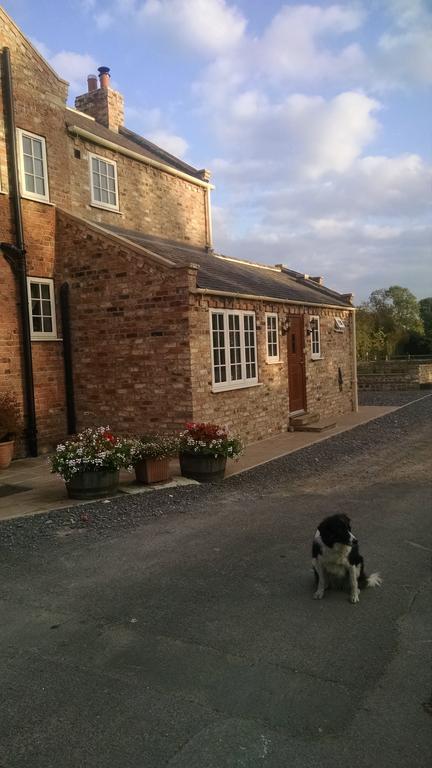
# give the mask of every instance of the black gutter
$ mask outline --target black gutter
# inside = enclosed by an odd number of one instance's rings
[[[27,439],[30,456],[38,456],[36,413],[34,391],[34,386],[28,296],[26,255],[19,183],[13,89],[10,56],[9,48],[3,48],[3,55],[2,59],[3,69],[5,121],[6,132],[9,149],[8,163],[10,171],[10,195],[12,199],[15,230],[16,244],[0,243],[0,247],[15,276],[19,288],[24,378],[24,391],[27,416]]]
[[[67,418],[68,434],[76,434],[77,430],[76,423],[76,416],[75,399],[73,377],[73,367],[72,348],[70,319],[69,296],[69,284],[66,282],[61,285],[60,292],[60,302],[63,342],[66,402]]]

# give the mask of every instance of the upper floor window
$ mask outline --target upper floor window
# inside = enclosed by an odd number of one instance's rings
[[[31,338],[35,340],[45,340],[57,338],[55,311],[54,284],[52,279],[27,277],[30,322]]]
[[[21,189],[21,194],[25,197],[37,200],[49,201],[48,177],[45,138],[17,128],[19,151],[19,162]]]
[[[267,353],[267,362],[278,362],[279,360],[278,326],[278,315],[275,313],[266,313],[266,331]]]
[[[119,209],[117,180],[116,163],[90,153],[91,196],[91,200],[92,204],[100,207],[117,210]]]
[[[230,389],[243,387],[258,383],[255,319],[255,314],[244,311],[212,310],[211,315],[212,378],[214,391]]]
[[[320,331],[320,320],[319,316],[311,316],[310,319],[311,343],[311,359],[319,359],[321,356]]]

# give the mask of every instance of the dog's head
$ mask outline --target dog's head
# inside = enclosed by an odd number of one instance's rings
[[[352,546],[356,539],[351,530],[351,522],[348,516],[343,514],[337,514],[324,519],[318,528],[322,542],[328,547],[331,548],[336,544],[340,544],[348,546]]]

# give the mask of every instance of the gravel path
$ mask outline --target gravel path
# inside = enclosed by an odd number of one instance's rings
[[[216,485],[169,489],[0,524],[0,606],[2,633],[0,668],[4,706],[0,726],[0,765],[9,768],[259,768],[345,768],[351,764],[363,768],[429,768],[431,748],[430,711],[430,632],[432,613],[430,510],[432,396],[380,418]],[[349,511],[369,572],[379,569],[384,579],[383,589],[368,591],[354,607],[341,592],[329,592],[323,601],[312,600],[313,581],[310,565],[310,540],[320,518],[338,511]]]
[[[25,518],[18,518],[0,523],[0,550],[37,549],[50,539],[88,533],[109,538],[124,530],[130,530],[158,518],[192,512],[206,514],[212,506],[238,499],[243,507],[249,501],[273,493],[281,478],[293,477],[293,488],[317,482],[324,473],[333,472],[335,485],[340,484],[350,470],[347,462],[362,456],[366,473],[375,451],[387,446],[386,462],[391,461],[391,446],[408,437],[415,438],[416,428],[432,422],[432,393],[399,410],[281,458],[227,479],[221,484],[172,488],[134,496],[120,495],[112,499]],[[388,393],[401,397],[404,393]]]
[[[412,390],[408,391],[386,391],[382,392],[364,391],[359,391],[359,405],[369,406],[373,405],[380,406],[401,406],[423,397],[423,396],[428,393],[423,390]]]

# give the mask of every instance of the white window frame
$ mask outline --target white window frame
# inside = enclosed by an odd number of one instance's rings
[[[317,314],[309,317],[310,330],[311,350],[311,359],[322,359],[321,350],[320,325],[320,318]],[[313,321],[316,321],[316,331],[314,328]]]
[[[46,148],[46,141],[44,137],[23,129],[17,128],[18,148],[19,173],[20,181],[20,192],[22,197],[37,201],[49,202],[49,191],[48,172]],[[42,156],[43,177],[45,188],[45,193],[44,195],[26,190],[25,181],[24,154],[23,137],[41,142]]]
[[[88,152],[89,162],[90,183],[91,199],[91,205],[97,207],[107,210],[115,211],[119,211],[119,196],[118,189],[117,168],[117,164],[115,161],[99,155]],[[94,194],[93,175],[93,159],[104,162],[105,164],[110,165],[114,168],[114,176],[115,188],[116,204],[105,203],[96,199]]]
[[[279,319],[277,313],[265,313],[266,343],[266,359],[267,363],[274,363],[279,362]],[[276,354],[272,354],[274,344],[276,344]],[[275,342],[272,340],[271,335],[275,332]],[[271,327],[273,319],[275,322],[275,326]]]
[[[257,385],[258,381],[257,333],[255,312],[252,311],[240,310],[211,309],[209,313],[210,339],[212,383],[212,391],[216,392],[244,388]],[[226,381],[220,382],[215,382],[215,359],[213,341],[213,316],[222,314],[223,318],[223,337],[224,346],[218,349],[224,349],[225,353],[225,363]],[[231,371],[230,349],[234,349],[230,345],[229,315],[232,315],[239,318],[240,346],[236,348],[240,350],[240,359],[237,364],[241,366],[241,378],[232,380]],[[254,343],[252,348],[254,349],[254,361],[246,361],[247,348],[245,341],[245,335],[248,330],[245,326],[245,317],[253,318],[253,323]],[[247,366],[254,363],[255,367],[255,377],[247,377]]]
[[[56,313],[55,306],[54,280],[50,278],[45,278],[29,276],[27,278],[28,301],[29,309],[30,333],[32,340],[51,340],[57,338]],[[32,284],[45,285],[49,285],[49,297],[51,309],[52,329],[51,331],[34,331],[33,326],[33,316],[32,305],[31,286]]]
[[[344,332],[346,328],[345,323],[340,316],[335,316],[334,320],[335,322],[335,331],[343,333]]]

